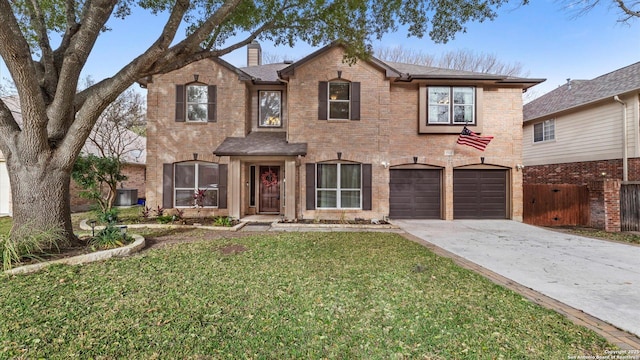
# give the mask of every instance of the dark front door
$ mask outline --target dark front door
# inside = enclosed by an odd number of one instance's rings
[[[280,166],[260,166],[259,179],[260,188],[259,186],[260,194],[259,212],[264,213],[279,213],[280,209]]]

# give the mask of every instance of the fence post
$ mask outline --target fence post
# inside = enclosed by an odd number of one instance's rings
[[[605,231],[612,232],[620,232],[621,230],[620,192],[621,181],[616,179],[604,180],[603,188],[605,220]]]

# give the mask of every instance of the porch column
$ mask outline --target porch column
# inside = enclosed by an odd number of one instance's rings
[[[296,160],[285,160],[285,200],[284,215],[286,219],[296,219],[296,204],[298,200],[296,198]]]
[[[228,172],[228,190],[229,194],[228,199],[228,206],[229,216],[236,219],[240,219],[241,215],[241,163],[239,159],[235,158],[231,158],[229,163]]]

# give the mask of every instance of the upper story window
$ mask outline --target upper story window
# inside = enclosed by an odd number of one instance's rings
[[[207,109],[208,111],[208,86],[193,84],[186,87],[187,100],[186,104],[187,108],[187,121],[192,122],[206,122],[208,118]]]
[[[534,143],[541,142],[550,141],[555,139],[555,119],[551,119],[540,123],[534,124]]]
[[[319,82],[318,102],[319,106],[318,111],[318,118],[321,120],[360,120],[360,82],[350,82],[343,80],[335,80],[328,82]]]
[[[259,120],[258,125],[261,127],[281,127],[282,125],[281,109],[282,109],[281,91],[259,91]]]
[[[176,101],[175,122],[215,122],[217,108],[216,104],[217,94],[217,89],[215,85],[207,85],[200,83],[193,83],[185,85],[176,85]]]
[[[476,109],[475,98],[475,87],[459,87],[433,86],[427,88],[428,120],[428,124],[441,125],[476,124],[475,107]]]
[[[174,169],[174,207],[191,207],[196,206],[196,195],[199,192],[203,193],[202,204],[205,207],[218,207],[218,193],[219,173],[217,164],[198,162],[190,162],[186,163],[176,163]]]
[[[350,119],[350,101],[351,99],[350,94],[351,84],[348,82],[339,81],[341,82],[329,82],[328,88],[329,94],[329,119],[346,120]]]

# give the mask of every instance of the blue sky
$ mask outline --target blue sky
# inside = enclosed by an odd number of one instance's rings
[[[590,79],[631,64],[640,61],[640,20],[636,20],[629,25],[617,22],[618,12],[605,1],[587,14],[576,18],[557,1],[549,0],[537,0],[526,6],[506,5],[501,8],[497,19],[480,23],[470,23],[466,33],[460,33],[446,44],[437,44],[426,37],[422,39],[407,38],[404,31],[386,35],[381,41],[374,43],[374,47],[392,47],[397,46],[436,55],[445,51],[462,49],[480,53],[494,54],[500,61],[508,63],[520,62],[528,77],[548,79],[532,89],[537,95],[541,95],[565,83],[567,78],[576,79]],[[125,20],[113,19],[109,24],[111,30],[100,37],[83,73],[97,80],[110,76],[144,50],[158,36],[165,16],[137,12]],[[262,42],[263,53],[282,54],[288,59],[300,59],[316,49],[300,42],[294,49],[287,47],[274,48],[270,42]],[[241,49],[223,58],[238,67],[246,66],[246,49]],[[5,78],[9,76],[4,64],[0,69],[0,77]]]

